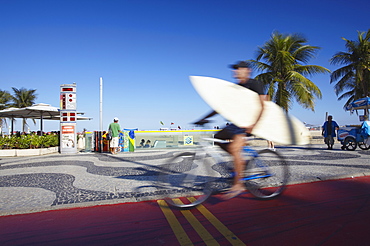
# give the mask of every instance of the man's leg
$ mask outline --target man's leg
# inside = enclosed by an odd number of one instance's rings
[[[225,193],[222,197],[224,199],[229,199],[236,196],[245,190],[245,188],[244,184],[241,180],[243,177],[242,173],[244,172],[245,168],[245,162],[242,157],[241,154],[242,149],[245,143],[245,134],[238,134],[233,137],[233,141],[229,144],[228,148],[228,152],[233,156],[234,162],[234,171],[235,173],[233,185],[229,191]]]
[[[110,141],[110,144],[111,154],[115,154],[115,146],[114,143],[115,145],[114,141],[115,142],[113,137]]]
[[[329,136],[328,136],[326,137],[325,137],[324,141],[325,143],[328,147],[329,150],[330,148]]]
[[[329,139],[330,145],[330,149],[333,149],[334,141],[334,139],[330,134]]]
[[[112,141],[113,141],[112,138],[109,142],[109,149],[111,154],[113,154],[113,146],[112,143],[113,145]]]
[[[117,148],[118,140],[115,136],[115,138],[113,138],[114,143],[113,150],[113,154],[116,154],[117,152]]]

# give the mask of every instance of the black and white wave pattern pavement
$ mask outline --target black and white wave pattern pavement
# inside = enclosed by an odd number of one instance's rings
[[[103,154],[54,155],[38,157],[10,158],[1,158],[0,163],[0,204],[3,209],[8,209],[12,206],[28,206],[32,203],[53,206],[67,204],[112,200],[137,201],[163,197],[167,191],[156,187],[155,183],[163,165],[167,165],[165,161],[179,151],[141,151],[139,152],[115,155]],[[308,181],[321,180],[354,175],[369,175],[370,161],[370,151],[327,151],[323,149],[313,149],[309,150],[290,148],[278,148],[277,150],[284,155],[291,168],[291,182],[295,183]],[[227,177],[228,173],[218,165],[212,168],[222,177]],[[222,186],[229,185],[225,182]]]

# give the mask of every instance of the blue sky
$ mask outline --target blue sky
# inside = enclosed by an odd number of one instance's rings
[[[105,129],[114,117],[119,117],[121,126],[127,128],[158,129],[162,120],[168,128],[171,122],[185,129],[194,128],[189,123],[208,113],[210,109],[197,94],[191,85],[188,76],[199,75],[214,77],[234,81],[228,65],[237,61],[255,58],[256,49],[270,39],[272,32],[303,34],[308,40],[308,44],[321,47],[316,58],[308,62],[334,70],[340,67],[329,65],[329,60],[337,51],[345,51],[345,43],[341,37],[353,40],[357,39],[357,31],[365,31],[370,28],[369,14],[370,2],[366,0],[284,1],[269,0],[261,1],[238,0],[188,1],[173,1],[75,0],[34,0],[30,1],[0,0],[0,89],[12,92],[11,87],[37,89],[37,102],[59,106],[59,85],[77,82],[78,111],[82,111],[94,120],[78,122],[78,129],[99,130],[99,78],[103,77],[104,82],[103,97],[103,121]],[[338,101],[332,86],[329,82],[329,74],[309,78],[322,90],[323,98],[316,101],[315,113],[295,103],[290,113],[306,123],[321,125],[327,112],[332,115],[340,125],[359,123],[357,115],[343,110],[344,101]],[[59,123],[49,121],[44,124],[44,130],[59,130]],[[216,117],[215,125],[222,125],[225,121],[220,117]],[[35,125],[30,121],[31,130],[39,130],[39,122]],[[16,126],[17,130],[21,129],[19,120]]]

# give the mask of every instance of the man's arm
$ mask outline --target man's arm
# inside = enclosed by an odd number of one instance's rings
[[[251,133],[255,125],[257,124],[261,117],[265,108],[264,107],[264,101],[269,101],[269,95],[259,95],[260,102],[261,106],[260,114],[259,114],[255,123],[247,127],[246,126],[246,131],[247,133]]]
[[[324,135],[325,129],[327,123],[326,124],[326,121],[322,127],[322,135]]]
[[[206,121],[206,119],[211,117],[219,113],[215,112],[217,111],[213,111],[207,115],[200,120],[197,121],[192,124],[199,125],[203,125],[209,122],[207,119]]]
[[[335,130],[339,130],[339,126],[335,121]]]

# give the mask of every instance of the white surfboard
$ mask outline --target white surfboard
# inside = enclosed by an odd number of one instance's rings
[[[227,81],[215,78],[199,76],[189,76],[192,84],[198,93],[207,104],[226,119],[240,127],[246,127],[254,124],[261,110],[261,104],[258,94],[246,88]],[[310,133],[303,123],[293,116],[286,114],[282,108],[276,104],[270,101],[264,101],[264,110],[260,119],[253,129],[252,134],[259,137],[273,141],[277,143],[289,145],[300,145],[309,144],[310,140]]]

